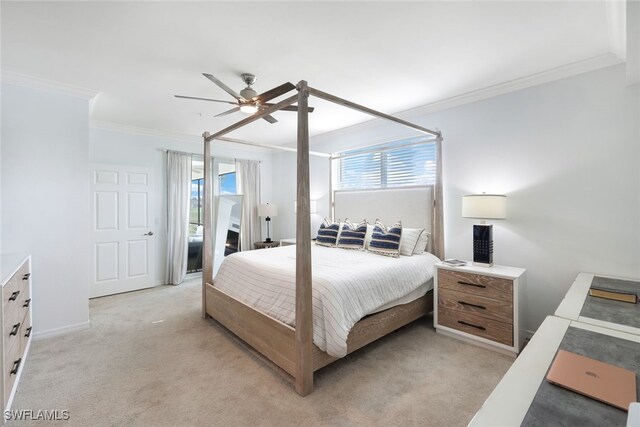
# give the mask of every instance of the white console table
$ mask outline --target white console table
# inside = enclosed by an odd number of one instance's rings
[[[633,279],[610,276],[588,273],[579,273],[566,295],[554,313],[555,316],[574,321],[577,321],[637,335],[640,335],[640,328],[620,323],[616,323],[591,317],[581,315],[584,306],[587,300],[591,284],[595,277],[605,278],[617,280],[632,281],[638,281],[638,279]],[[622,304],[622,307],[626,307],[624,303],[615,302],[615,304]]]
[[[502,426],[520,426],[523,422],[543,381],[545,381],[546,374],[569,327],[576,328],[630,341],[640,344],[640,336],[597,326],[555,317],[549,315],[545,320],[525,348],[470,422],[469,426],[485,426],[489,427]],[[592,425],[604,425],[595,418]],[[559,419],[559,424],[563,424],[563,420]]]

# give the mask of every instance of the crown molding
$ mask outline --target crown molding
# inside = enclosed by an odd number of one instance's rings
[[[168,139],[176,141],[196,143],[202,143],[204,139],[200,136],[183,133],[158,130],[110,122],[95,120],[91,120],[90,123],[91,128],[108,130],[144,136]]]
[[[175,141],[202,144],[204,140],[202,136],[183,133],[166,131],[121,124],[112,122],[94,120],[90,120],[90,128],[95,129],[100,129],[144,136],[166,139]],[[238,144],[228,141],[216,140],[214,145],[230,148],[238,148]],[[271,150],[256,146],[243,146],[242,148],[249,151],[266,152],[270,152]]]
[[[498,84],[446,98],[420,106],[391,114],[409,121],[414,121],[425,115],[491,98],[497,96],[581,74],[616,65],[624,62],[611,52],[561,66]],[[313,136],[310,141],[310,146],[326,142],[325,138],[337,133],[362,130],[372,126],[376,126],[377,120],[372,119],[342,128],[329,131]]]
[[[623,61],[611,52],[598,56],[557,67],[537,73],[455,96],[438,101],[398,113],[397,115],[410,115],[430,113],[471,103],[512,92],[566,78],[615,65],[621,64]]]
[[[94,98],[100,93],[99,91],[71,84],[59,82],[42,78],[5,70],[1,70],[0,79],[2,83],[37,89],[54,92],[90,100]]]
[[[623,61],[613,53],[608,53],[598,56],[557,67],[527,76],[458,95],[393,114],[408,119],[471,103],[531,87],[623,63]],[[100,121],[92,120],[91,127],[162,138],[180,141],[201,143],[203,137],[189,134],[170,132]],[[319,134],[313,136],[311,145],[323,141],[325,137],[337,132],[344,132],[350,130],[374,125],[375,119]],[[216,144],[225,145],[229,147],[238,147],[235,144],[223,141],[216,141]],[[259,151],[270,151],[262,148],[246,146],[247,149]]]

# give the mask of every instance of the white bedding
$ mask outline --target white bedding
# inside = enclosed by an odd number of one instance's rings
[[[367,315],[385,308],[389,303],[402,304],[422,295],[432,288],[434,264],[440,260],[430,253],[392,258],[361,251],[312,245],[313,305],[313,341],[322,350],[335,357],[344,357],[347,353],[346,339],[353,325]],[[294,326],[295,312],[295,245],[283,247],[235,253],[225,258],[214,280],[214,286],[233,297],[287,324]]]

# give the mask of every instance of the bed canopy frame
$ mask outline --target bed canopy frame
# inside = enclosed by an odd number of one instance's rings
[[[327,157],[330,161],[335,158],[331,154],[309,151],[309,114],[308,99],[310,95],[372,116],[394,122],[432,137],[423,142],[436,142],[436,181],[433,194],[433,220],[431,232],[431,252],[442,259],[444,255],[442,188],[442,132],[432,130],[321,91],[309,86],[303,79],[296,86],[297,93],[213,134],[207,132],[203,133],[204,145],[204,194],[203,272],[202,285],[203,299],[202,310],[203,318],[207,318],[207,294],[213,292],[213,250],[212,217],[211,143],[215,140],[296,152],[297,156],[296,271],[295,306],[295,333],[290,332],[290,326],[281,324],[294,339],[294,343],[287,342],[281,343],[283,347],[293,347],[286,367],[278,361],[279,354],[272,355],[273,350],[259,340],[251,340],[244,325],[234,328],[229,325],[239,326],[237,316],[257,317],[262,314],[236,301],[224,301],[230,297],[216,291],[216,298],[222,300],[223,307],[216,307],[216,312],[232,321],[221,323],[281,368],[292,377],[296,392],[304,397],[313,391],[313,371],[335,360],[326,354],[320,356],[314,352],[312,306],[312,271],[311,246],[309,155]],[[297,103],[298,109],[297,116],[297,148],[261,144],[225,137],[231,132],[284,108]],[[386,332],[376,333],[374,337],[359,337],[354,350],[419,317],[414,313],[408,313],[400,325],[397,320],[389,326],[382,327]],[[273,324],[261,330],[267,335],[266,340],[283,340],[278,331],[273,332]],[[411,307],[409,311],[425,310],[424,304],[418,308]],[[374,326],[364,323],[363,331]],[[243,313],[229,313],[235,309]],[[263,318],[255,321],[270,322]]]

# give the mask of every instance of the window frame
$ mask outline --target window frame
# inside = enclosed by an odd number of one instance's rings
[[[332,179],[332,191],[347,191],[374,190],[394,188],[403,188],[415,186],[431,186],[436,184],[437,142],[432,138],[425,136],[408,138],[386,142],[344,151],[335,154],[332,158],[332,165],[331,169]],[[431,167],[424,166],[425,175],[429,177],[427,182],[411,182],[404,184],[390,183],[389,178],[390,172],[394,172],[394,169],[389,170],[389,157],[394,151],[398,152],[405,149],[421,146],[428,146],[431,145],[434,154],[425,153],[426,162],[432,162]],[[357,185],[350,184],[344,185],[345,166],[343,162],[346,159],[366,155],[379,156],[379,168],[376,179],[378,183],[373,185],[369,184]],[[377,166],[372,167],[365,165],[370,167],[365,171],[376,173]],[[419,178],[421,175],[414,174],[412,175]]]

